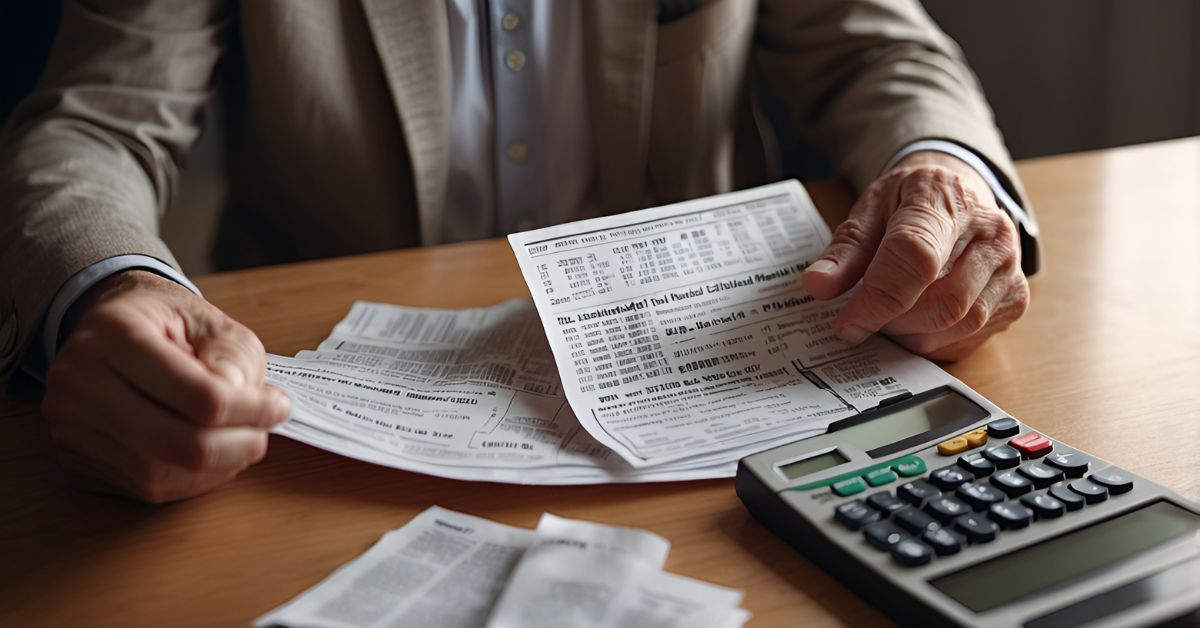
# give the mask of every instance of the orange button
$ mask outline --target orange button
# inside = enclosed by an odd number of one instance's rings
[[[1044,455],[1048,453],[1052,450],[1053,446],[1050,440],[1046,437],[1036,432],[1030,431],[1010,439],[1009,444],[1020,451],[1027,458],[1036,458]]]
[[[940,455],[947,456],[954,455],[962,452],[969,448],[969,444],[966,438],[960,436],[943,442],[937,445],[937,450]]]
[[[981,428],[963,435],[971,448],[978,447],[988,442],[988,436],[986,428]]]

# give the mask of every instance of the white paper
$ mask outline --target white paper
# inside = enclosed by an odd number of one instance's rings
[[[536,533],[432,506],[400,529],[388,533],[363,555],[335,571],[332,575],[291,601],[256,620],[254,626],[330,627],[334,628],[365,627],[438,626],[442,628],[472,628],[484,625],[514,566],[536,537]]]
[[[732,461],[766,446],[818,433],[834,421],[875,406],[888,397],[927,390],[953,379],[930,363],[876,337],[855,348],[832,333],[832,323],[846,296],[823,303],[807,294],[799,275],[826,247],[831,235],[800,184],[791,181],[657,208],[582,221],[508,236],[547,333],[569,403],[586,431],[638,469],[709,453]]]
[[[743,593],[662,572],[671,545],[662,537],[645,531],[543,515],[536,531],[512,527],[433,506],[402,527],[385,534],[372,548],[292,600],[255,620],[255,627],[275,626],[343,628],[434,626],[441,628],[475,628],[485,626],[520,626],[524,628],[582,626],[733,628],[746,622],[750,614],[736,607]]]
[[[302,351],[294,358],[268,356],[267,380],[286,389],[293,401],[292,420],[274,430],[296,440],[365,461],[449,478],[535,484],[572,484],[700,479],[734,475],[736,461],[702,456],[650,469],[635,469],[581,428],[563,394],[550,350],[530,300],[517,298],[491,307],[460,310],[440,310],[358,302],[316,351]]]
[[[662,572],[669,546],[664,539],[642,531],[563,519],[547,514],[539,521],[537,541],[526,552],[515,569],[488,622],[488,628],[553,628],[619,626],[626,628],[722,628],[729,617],[737,617],[735,610],[742,597],[741,592]]]

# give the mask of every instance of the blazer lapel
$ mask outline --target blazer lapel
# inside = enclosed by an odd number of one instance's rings
[[[382,59],[384,72],[399,115],[413,170],[423,244],[436,244],[442,240],[442,218],[448,167],[450,88],[450,57],[445,0],[362,0],[375,46]]]
[[[653,0],[588,0],[585,11],[585,43],[587,54],[588,85],[597,157],[600,197],[605,213],[641,207],[645,203],[647,153],[657,37],[657,2]]]

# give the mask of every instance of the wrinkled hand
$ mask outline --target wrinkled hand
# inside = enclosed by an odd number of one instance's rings
[[[265,354],[262,344],[250,330],[174,282],[143,271],[126,271],[102,282],[86,294],[75,309],[79,319],[48,373],[42,411],[49,421],[61,464],[87,487],[158,503],[194,496],[225,483],[266,454],[268,429],[286,420],[291,404],[280,389],[264,384]]]
[[[1026,311],[1030,298],[1028,283],[1021,270],[1018,233],[1008,214],[997,206],[992,192],[978,173],[962,161],[940,152],[915,152],[867,188],[851,210],[847,219],[835,230],[830,246],[805,272],[802,279],[810,292],[819,299],[835,298],[861,282],[834,322],[834,332],[844,340],[857,344],[879,330],[910,350],[934,360],[953,361],[965,357],[992,335],[1005,329]]]

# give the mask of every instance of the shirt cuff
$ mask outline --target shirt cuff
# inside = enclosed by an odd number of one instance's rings
[[[45,371],[56,356],[59,348],[62,322],[67,313],[80,297],[99,282],[117,273],[128,270],[146,270],[177,282],[198,296],[202,296],[198,288],[181,273],[158,259],[143,254],[123,254],[101,260],[79,271],[65,282],[56,294],[42,321],[41,330],[34,338],[40,338],[40,342],[35,342],[24,362],[22,369],[39,381],[44,381]]]
[[[974,152],[956,143],[944,140],[921,140],[912,143],[900,150],[885,166],[884,171],[889,170],[910,154],[921,151],[934,151],[949,154],[966,163],[979,173],[991,189],[1000,207],[1009,213],[1013,220],[1031,236],[1036,238],[1038,234],[1037,224],[1021,205],[1013,198],[1007,189],[1003,186],[993,170]]]

